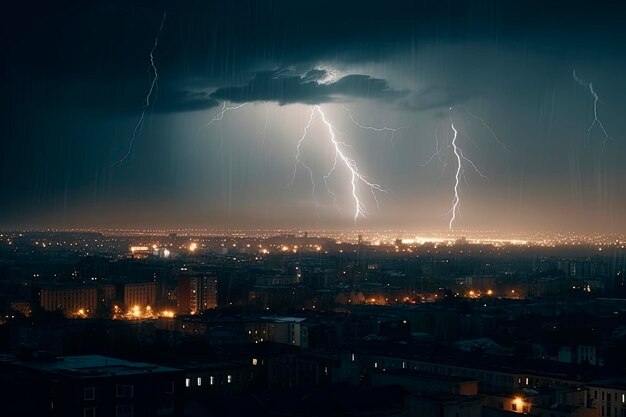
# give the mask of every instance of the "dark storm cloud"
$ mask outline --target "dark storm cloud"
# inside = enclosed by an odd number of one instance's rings
[[[391,87],[387,80],[376,78],[362,74],[351,74],[329,82],[322,82],[328,75],[327,71],[320,69],[313,69],[301,76],[279,71],[258,71],[246,85],[225,87],[217,89],[211,96],[216,99],[237,102],[264,101],[275,101],[282,105],[292,103],[316,104],[335,101],[344,98],[362,98],[386,100],[395,99],[407,94]]]
[[[215,106],[214,99],[252,99],[307,103],[335,100],[340,96],[389,100],[403,95],[380,80],[356,73],[331,85],[316,85],[324,70],[315,69],[300,77],[265,71],[278,67],[313,68],[322,62],[350,65],[384,60],[395,54],[417,53],[424,44],[468,40],[506,42],[510,40],[535,43],[534,47],[564,50],[570,45],[581,46],[607,34],[619,19],[619,1],[590,6],[583,1],[571,1],[566,8],[557,3],[532,1],[494,3],[490,1],[389,1],[382,5],[378,3],[322,0],[311,2],[245,0],[232,2],[182,1],[178,2],[78,1],[65,0],[53,3],[20,2],[4,15],[2,29],[3,79],[19,82],[23,79],[52,83],[81,85],[70,94],[40,94],[39,103],[57,106],[83,106],[109,112],[125,112],[140,106],[145,97],[147,58],[165,9],[169,12],[155,52],[155,61],[160,73],[159,99],[155,110],[164,112],[203,109]],[[470,95],[455,88],[453,93],[441,91],[417,91],[407,98],[406,105],[415,109],[442,107]],[[610,43],[623,43],[623,34],[611,33]],[[216,91],[211,98],[206,92]]]
[[[155,104],[155,110],[159,112],[179,112],[203,110],[219,105],[219,101],[212,97],[209,93],[202,91],[180,90],[167,90],[161,93],[159,100]]]

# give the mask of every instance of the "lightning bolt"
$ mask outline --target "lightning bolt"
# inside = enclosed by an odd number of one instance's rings
[[[358,195],[358,190],[359,186],[366,186],[370,191],[378,207],[378,200],[376,196],[376,191],[385,192],[386,190],[379,185],[371,182],[364,176],[359,171],[355,160],[350,158],[345,155],[341,148],[344,143],[337,141],[332,124],[326,118],[319,105],[313,106],[320,115],[323,122],[327,127],[330,135],[330,140],[334,147],[335,151],[335,157],[333,167],[324,178],[329,178],[335,170],[338,161],[341,160],[345,166],[350,171],[351,177],[351,182],[352,194],[355,204],[355,208],[354,221],[356,222],[359,217],[366,217],[367,212]]]
[[[572,75],[575,81],[580,85],[588,89],[593,99],[593,113],[594,117],[592,122],[588,128],[588,140],[592,130],[597,123],[603,133],[604,137],[604,144],[610,138],[603,124],[598,117],[597,109],[597,105],[599,100],[599,96],[595,91],[591,82],[588,83],[578,77],[574,68]]]
[[[450,113],[450,118],[451,128],[453,131],[453,138],[451,143],[457,160],[457,168],[455,174],[454,196],[453,203],[451,210],[451,218],[449,222],[449,229],[452,230],[453,228],[453,224],[456,218],[456,214],[458,210],[458,206],[460,202],[459,191],[459,185],[460,183],[459,178],[461,173],[462,167],[461,158],[461,154],[457,145],[456,141],[458,133],[455,127]]]
[[[469,166],[480,178],[488,178],[474,162],[466,156],[458,141],[460,131],[454,123],[452,113],[454,108],[450,107],[448,116],[453,136],[452,141],[447,140],[443,141],[439,137],[438,132],[440,124],[436,125],[434,132],[436,142],[435,151],[421,166],[426,166],[436,159],[440,161],[442,165],[442,171],[442,177],[448,165],[447,158],[449,149],[452,149],[456,162],[455,179],[453,188],[454,196],[452,206],[446,213],[451,213],[451,217],[449,223],[449,230],[453,230],[453,226],[457,216],[460,212],[460,180],[462,176],[465,183],[468,183],[465,174],[465,166]],[[464,108],[465,113],[477,120],[488,130],[490,134],[500,146],[508,152],[510,152],[509,148],[502,142],[485,120],[474,114]],[[466,133],[465,135],[468,139],[472,140]]]
[[[330,187],[328,181],[335,171],[338,165],[341,164],[346,167],[350,174],[350,182],[351,194],[355,204],[354,219],[355,223],[361,217],[366,217],[367,211],[364,204],[358,195],[361,187],[368,188],[378,208],[379,203],[376,192],[387,192],[382,186],[371,181],[359,171],[356,161],[347,156],[343,148],[349,146],[344,142],[337,140],[336,129],[326,116],[319,105],[313,105],[310,110],[310,114],[301,137],[298,141],[296,148],[295,159],[291,180],[282,188],[288,188],[294,184],[299,166],[303,167],[307,171],[312,187],[312,197],[315,203],[316,216],[320,218],[317,196],[315,177],[313,170],[302,158],[302,146],[309,134],[309,130],[317,114],[328,130],[330,143],[333,147],[335,154],[332,167],[324,176],[324,182],[328,193],[336,203],[336,196]],[[224,102],[220,111],[208,122],[200,127],[205,128],[222,119],[227,112],[239,109],[248,103],[244,103],[233,106],[229,106]],[[360,128],[381,132],[397,132],[400,128],[384,127],[380,128],[359,124],[352,116],[348,109],[344,107],[352,122]],[[266,118],[263,135],[264,139],[267,127],[267,102],[266,105]]]
[[[315,105],[311,109],[310,117],[302,135],[298,143],[296,153],[296,160],[291,181],[287,186],[293,185],[297,171],[299,165],[304,167],[309,173],[313,189],[313,198],[316,200],[314,175],[310,167],[303,162],[300,158],[300,152],[301,146],[308,134],[308,130],[313,122],[315,116],[318,114],[322,122],[327,128],[329,136],[329,140],[335,152],[333,164],[328,172],[324,176],[325,185],[328,192],[336,202],[336,197],[329,187],[328,181],[337,169],[338,165],[342,165],[348,170],[350,177],[350,186],[352,198],[354,201],[354,219],[355,223],[360,217],[366,217],[367,211],[364,204],[359,196],[359,188],[364,187],[369,189],[378,207],[377,191],[382,192],[387,191],[380,185],[372,182],[360,172],[355,160],[347,156],[343,148],[348,145],[346,143],[338,140],[335,131],[336,129],[326,116],[319,105]],[[318,204],[316,201],[316,212]]]
[[[353,116],[350,110],[344,105],[341,106],[347,114],[352,123],[358,127],[365,130],[369,130],[377,132],[391,132],[390,141],[392,146],[395,148],[394,140],[396,133],[402,129],[402,127],[397,128],[387,127],[388,126],[378,127],[364,125],[358,122]]]
[[[291,186],[294,182],[296,177],[298,166],[302,166],[307,170],[309,174],[312,187],[312,194],[314,202],[315,202],[316,214],[319,219],[319,215],[318,204],[316,196],[316,184],[314,179],[314,175],[312,169],[304,162],[300,159],[301,151],[301,147],[308,134],[308,130],[311,126],[315,115],[315,109],[316,108],[312,107],[308,121],[306,126],[305,126],[303,134],[299,140],[296,149],[296,156],[295,154],[296,161],[294,165],[293,175],[291,180],[284,188]]]
[[[436,141],[435,152],[429,157],[427,161],[419,165],[423,167],[427,166],[436,158],[441,162],[442,166],[442,171],[441,175],[443,175],[447,166],[447,161],[442,158],[442,154],[445,149],[450,147],[450,145],[442,144],[437,133],[441,124],[437,124],[434,131],[434,136]]]
[[[498,136],[496,134],[488,123],[482,118],[476,115],[471,112],[465,107],[463,106],[463,110],[471,117],[477,120],[488,130],[491,135],[500,146],[508,152],[510,153],[511,152],[504,142],[502,142]]]
[[[152,47],[149,54],[149,63],[148,70],[149,78],[151,79],[149,89],[146,96],[139,119],[134,128],[130,139],[127,151],[121,159],[109,166],[112,167],[122,163],[129,157],[132,151],[133,145],[136,138],[141,131],[144,123],[146,112],[151,105],[151,99],[158,89],[158,82],[159,76],[155,62],[154,55],[157,48],[160,35],[164,26],[167,14],[167,11],[164,11],[161,22]]]
[[[453,190],[454,192],[454,196],[452,206],[450,210],[451,216],[449,223],[449,230],[453,230],[453,226],[457,216],[461,212],[459,211],[460,201],[460,181],[461,175],[464,179],[465,183],[468,183],[465,174],[464,162],[468,165],[482,178],[487,178],[478,168],[474,162],[465,155],[457,140],[459,131],[455,125],[452,116],[452,108],[449,109],[449,117],[451,129],[454,134],[449,146],[452,148],[457,164],[454,177],[455,178]],[[509,149],[498,139],[495,140],[507,150]],[[485,122],[484,125],[487,127],[494,137],[497,137]],[[431,161],[438,153],[440,149],[438,145],[437,152],[431,157]]]
[[[209,126],[218,121],[221,121],[227,112],[239,109],[245,106],[247,103],[245,102],[238,105],[232,106],[227,107],[226,102],[223,102],[222,109],[208,122],[200,127],[201,129]]]

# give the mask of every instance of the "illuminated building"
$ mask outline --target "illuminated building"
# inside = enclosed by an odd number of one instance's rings
[[[626,410],[626,382],[622,379],[618,379],[616,380],[608,380],[594,383],[589,386],[589,392],[592,405],[600,409],[599,417],[618,417],[624,414],[624,410]]]
[[[82,309],[87,317],[94,312],[98,303],[98,292],[96,287],[68,286],[56,286],[52,287],[44,287],[39,290],[38,295],[41,308],[47,311],[62,311],[67,315],[71,315]]]
[[[156,301],[156,282],[147,282],[145,283],[128,283],[124,285],[124,303],[128,309],[137,306],[143,307],[150,306],[154,306]]]
[[[180,367],[185,369],[185,390],[192,392],[220,395],[244,392],[254,387],[257,382],[257,367],[252,362],[236,361],[215,362],[187,364]]]
[[[217,278],[199,275],[197,276],[181,276],[179,280],[178,295],[178,310],[179,314],[195,314],[210,309],[217,308],[217,299],[218,283]]]
[[[148,246],[132,246],[128,249],[130,249],[130,254],[133,258],[142,259],[147,258],[151,253],[151,248]]]

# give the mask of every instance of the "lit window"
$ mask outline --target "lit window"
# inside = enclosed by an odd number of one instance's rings
[[[201,386],[202,382],[202,378],[200,377],[198,377],[197,380],[197,386]]]
[[[191,382],[190,378],[186,378],[185,381],[185,385],[186,387],[190,387],[191,383]]]
[[[526,378],[525,380],[525,384],[528,385],[529,385],[529,378]]]
[[[256,366],[258,363],[257,359],[255,358],[253,358],[252,361],[252,365]]]
[[[230,383],[228,384],[232,383],[232,375],[228,374],[230,375],[227,375],[227,383]]]
[[[378,368],[378,364],[376,361],[374,364],[374,368]]]
[[[354,362],[355,362],[356,356],[355,358],[355,353],[352,353],[351,356],[351,361]]]
[[[210,376],[210,385],[214,385],[214,377],[212,376]]]

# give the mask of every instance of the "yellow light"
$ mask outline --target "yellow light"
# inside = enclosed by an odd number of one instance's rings
[[[493,295],[493,291],[491,289],[487,291],[487,295]]]
[[[516,406],[516,412],[521,413],[523,412],[523,408],[524,402],[522,398],[520,397],[515,397],[515,398],[513,401],[513,402]]]
[[[193,252],[197,249],[197,243],[194,242],[189,245],[189,249],[192,253]]]

